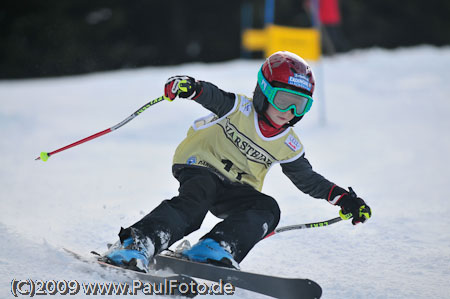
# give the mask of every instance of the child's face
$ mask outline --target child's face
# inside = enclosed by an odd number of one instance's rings
[[[294,118],[294,116],[291,109],[285,112],[283,112],[279,111],[270,104],[269,103],[267,111],[267,114],[274,123],[281,126],[287,123]]]

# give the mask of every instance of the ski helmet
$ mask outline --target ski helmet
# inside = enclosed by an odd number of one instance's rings
[[[279,51],[268,57],[261,67],[261,71],[266,80],[271,84],[275,84],[280,87],[293,88],[310,96],[313,95],[315,87],[315,79],[311,68],[304,59],[293,53],[286,51]],[[257,113],[264,113],[268,107],[269,103],[262,91],[258,83],[255,90],[253,102]],[[297,116],[289,122],[290,127],[300,120],[303,116]]]

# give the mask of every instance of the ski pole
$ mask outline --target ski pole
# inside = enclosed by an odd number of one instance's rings
[[[152,100],[140,108],[135,112],[131,115],[119,123],[114,126],[102,131],[80,140],[61,148],[51,152],[41,152],[40,156],[34,160],[38,160],[47,161],[49,157],[55,154],[68,149],[76,146],[114,131],[123,126],[132,120],[143,112],[148,108],[153,105],[158,103],[166,99],[164,96],[162,96]]]
[[[340,217],[333,218],[325,221],[316,222],[304,224],[300,224],[288,226],[285,226],[277,228],[272,232],[268,234],[264,237],[264,239],[279,233],[282,232],[293,230],[304,229],[309,228],[322,227],[330,225],[341,221],[342,220],[347,220],[351,218],[352,214],[351,213],[347,214],[343,214],[340,210]]]

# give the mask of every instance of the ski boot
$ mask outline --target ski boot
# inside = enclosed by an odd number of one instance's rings
[[[154,244],[149,238],[142,235],[137,229],[131,228],[124,229],[122,227],[119,234],[120,240],[110,246],[108,251],[98,260],[104,261],[104,262],[124,268],[146,273],[148,270],[148,265],[154,254]]]
[[[230,252],[230,250],[223,246],[213,239],[208,238],[199,241],[199,242],[189,249],[182,251],[182,255],[192,261],[206,263],[224,267],[239,269],[239,265],[234,259]]]

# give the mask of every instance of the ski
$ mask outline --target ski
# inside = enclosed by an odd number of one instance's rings
[[[88,258],[69,249],[63,248],[68,254],[80,261],[91,264],[97,264],[106,269],[112,269],[120,273],[138,280],[144,286],[146,282],[158,286],[158,292],[162,292],[160,288],[164,289],[163,295],[180,296],[192,298],[196,296],[196,292],[191,292],[192,286],[196,286],[198,283],[192,278],[185,274],[178,274],[160,275],[141,272],[123,268],[100,261],[99,261],[97,257]],[[175,287],[183,284],[183,288]]]
[[[320,298],[322,293],[321,287],[315,282],[309,279],[293,278],[286,278],[248,272],[202,263],[194,262],[177,256],[173,253],[168,253],[172,256],[161,254],[154,257],[153,269],[164,269],[168,268],[175,272],[202,279],[218,282],[222,281],[231,283],[233,286],[276,298],[291,299],[313,299]]]

